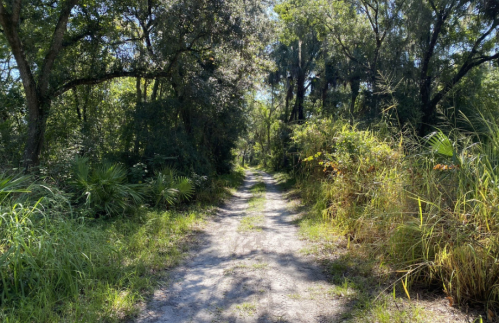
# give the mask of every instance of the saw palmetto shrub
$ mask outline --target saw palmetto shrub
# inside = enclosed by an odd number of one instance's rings
[[[184,176],[178,175],[176,170],[172,168],[164,168],[160,171],[159,171],[148,181],[150,197],[155,206],[164,205],[171,205],[189,200],[193,197],[195,190],[195,186],[191,179]]]
[[[112,164],[102,163],[91,167],[88,158],[82,157],[77,157],[73,162],[73,178],[71,185],[74,192],[76,201],[84,204],[93,212],[110,216],[116,215],[124,212],[131,207],[138,205],[144,200],[144,186],[139,184],[134,184],[128,183],[126,168],[118,164]]]

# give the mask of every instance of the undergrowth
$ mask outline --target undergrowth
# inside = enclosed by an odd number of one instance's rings
[[[314,241],[330,242],[330,247],[334,249],[334,236],[340,237],[347,248],[359,246],[358,252],[378,266],[382,265],[387,274],[392,275],[392,284],[410,299],[413,284],[431,286],[444,292],[452,305],[484,305],[487,313],[499,304],[499,249],[497,211],[499,192],[496,184],[499,180],[497,171],[499,139],[497,126],[484,121],[489,130],[479,134],[464,134],[455,130],[446,135],[439,131],[422,140],[406,134],[357,129],[340,121],[320,120],[296,127],[293,139],[301,154],[301,168],[298,174],[296,187],[305,203],[313,206],[310,215],[302,219],[302,232]]]
[[[241,183],[244,176],[241,171],[212,180],[196,190],[196,203],[175,206],[169,203],[159,205],[155,208],[142,203],[152,195],[138,185],[127,183],[121,168],[111,165],[97,167],[103,176],[89,170],[90,177],[78,178],[86,183],[78,184],[73,193],[66,193],[45,180],[35,180],[28,176],[0,175],[0,322],[117,322],[135,315],[139,310],[138,304],[150,295],[157,283],[166,273],[166,269],[178,264],[187,248],[190,238],[206,216],[213,212],[212,205],[230,194],[230,187],[235,187]],[[176,205],[186,196],[194,198],[194,192],[186,186],[187,180],[182,179],[172,184],[184,182],[185,187],[165,186]],[[100,181],[110,181],[119,183],[119,187],[101,186]],[[137,199],[125,195],[132,191],[136,192]],[[86,195],[81,193],[80,186],[89,189]],[[205,189],[211,192],[211,196],[203,196]],[[116,204],[112,205],[114,199],[123,199]],[[168,184],[168,179],[160,178],[164,183]],[[181,195],[183,189],[189,195]],[[106,201],[96,206],[97,201]]]

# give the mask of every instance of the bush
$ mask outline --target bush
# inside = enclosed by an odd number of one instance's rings
[[[221,201],[230,195],[229,189],[235,189],[239,187],[243,183],[245,176],[243,168],[237,168],[231,172],[232,173],[217,176],[213,176],[210,180],[204,181],[202,186],[198,187],[198,191],[196,194],[196,200],[203,203],[217,203]]]
[[[366,253],[384,262],[388,261],[395,270],[403,271],[414,281],[442,284],[444,292],[458,303],[481,302],[491,305],[499,302],[499,264],[499,212],[497,206],[499,202],[499,173],[497,153],[499,128],[490,125],[488,133],[476,134],[472,136],[454,131],[451,138],[438,131],[415,146],[415,139],[407,136],[400,140],[385,138],[374,132],[356,129],[341,122],[322,121],[303,125],[295,128],[294,141],[301,149],[302,164],[298,184],[305,202],[314,205],[315,213],[352,241],[360,243],[366,249]]]
[[[175,170],[170,168],[165,168],[157,173],[148,183],[149,185],[149,191],[151,194],[151,198],[155,206],[164,205],[172,205],[183,201],[187,201],[193,197],[195,187],[190,178],[179,176]]]
[[[303,147],[301,156],[304,166],[304,176],[308,176],[312,180],[303,182],[300,186],[305,201],[313,201],[316,210],[326,219],[330,219],[341,225],[342,233],[358,240],[368,240],[373,241],[386,234],[384,223],[389,226],[390,216],[399,215],[403,206],[399,204],[403,194],[403,176],[400,176],[404,167],[403,158],[400,147],[393,147],[392,143],[380,140],[371,131],[360,131],[348,125],[340,125],[327,122],[322,122],[321,126],[327,127],[318,131],[318,125],[306,125],[296,130],[295,140]],[[303,135],[313,133],[317,134],[312,136]],[[324,141],[320,140],[320,136],[325,136]],[[337,130],[328,129],[327,126]]]
[[[125,168],[117,164],[104,164],[98,165],[93,169],[90,168],[88,159],[79,157],[73,161],[73,180],[71,183],[76,194],[76,201],[84,201],[85,205],[97,214],[103,214],[111,216],[122,213],[129,208],[142,202],[144,197],[144,186],[139,184],[131,184],[127,183],[127,172]]]

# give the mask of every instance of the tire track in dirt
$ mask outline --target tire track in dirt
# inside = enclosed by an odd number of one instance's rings
[[[217,217],[206,226],[197,247],[192,250],[188,259],[185,263],[171,272],[169,283],[164,287],[155,291],[153,299],[139,317],[136,322],[152,323],[175,322],[333,322],[338,320],[343,307],[340,300],[329,297],[331,286],[327,282],[319,266],[314,261],[312,256],[305,256],[300,251],[307,245],[297,236],[297,228],[292,222],[294,215],[287,208],[287,203],[277,188],[275,181],[270,175],[260,172],[261,177],[266,186],[264,212],[248,208],[248,202],[251,196],[249,188],[257,182],[255,174],[248,172],[244,184],[227,204],[221,208]],[[264,220],[260,230],[239,231],[240,220],[247,216],[254,216],[256,212],[263,213]]]

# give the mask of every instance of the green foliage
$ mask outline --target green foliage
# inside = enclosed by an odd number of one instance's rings
[[[191,225],[203,216],[203,211],[194,209],[185,213],[169,212],[141,212],[141,216],[133,219],[121,219],[111,222],[89,223],[81,219],[72,219],[64,217],[45,216],[46,206],[36,202],[34,205],[2,204],[0,220],[0,249],[2,253],[0,260],[0,319],[5,322],[59,322],[83,320],[89,322],[103,321],[118,322],[136,313],[136,303],[144,298],[158,279],[152,273],[177,264],[184,250],[185,236],[189,231]]]
[[[83,209],[87,210],[83,214],[99,212],[114,215],[125,210],[130,213],[129,206],[138,202],[130,195],[135,193],[138,186],[126,183],[126,173],[122,167],[98,164],[91,168],[87,158],[77,158],[73,164],[73,202],[86,202],[71,204],[66,194],[47,182],[33,183],[33,177],[0,175],[0,321],[5,322],[60,322],[75,321],[96,322],[100,321],[119,322],[129,319],[137,313],[137,303],[144,300],[152,290],[164,269],[178,264],[184,253],[192,225],[201,220],[211,208],[198,206],[184,208],[181,212],[174,209],[167,211],[157,209],[153,211],[142,207],[134,210],[132,216],[95,219],[76,216]],[[173,200],[177,203],[194,197],[194,183],[171,169],[164,169],[151,179],[172,185],[175,191]],[[241,182],[242,172],[238,171],[237,175],[227,175],[215,181],[197,180],[202,186],[230,184],[234,186]],[[126,201],[115,201],[116,208],[105,208],[114,201],[123,197]],[[222,195],[210,196],[210,201],[218,201]],[[197,194],[204,192],[199,186]]]
[[[104,164],[98,165],[91,169],[88,158],[77,157],[73,163],[73,178],[72,185],[75,191],[77,201],[83,200],[86,206],[97,213],[102,213],[111,216],[119,214],[133,206],[140,204],[144,200],[143,186],[138,184],[131,184],[127,183],[127,171],[123,166],[115,164]]]
[[[203,181],[203,184],[197,188],[198,192],[196,194],[196,200],[203,203],[216,203],[221,201],[227,197],[231,195],[231,190],[237,189],[243,183],[245,175],[244,174],[244,170],[240,168],[237,168],[231,172],[232,173],[217,176],[207,181]]]
[[[453,157],[455,154],[454,155],[454,150],[452,144],[447,136],[440,131],[431,134],[428,139],[428,142],[431,147],[436,153],[444,155],[449,157]]]
[[[326,120],[316,124],[311,122],[295,129],[294,139],[300,144],[305,174],[310,177],[311,182],[306,181],[300,187],[306,200],[315,201],[315,209],[326,219],[330,219],[342,224],[343,233],[356,239],[374,241],[384,228],[375,228],[374,224],[382,218],[384,214],[397,212],[397,203],[393,202],[401,199],[402,178],[398,178],[398,173],[404,166],[401,162],[403,156],[400,149],[394,149],[390,142],[385,142],[376,137],[375,133],[368,131],[361,131],[341,122],[333,123]]]
[[[186,177],[177,175],[175,170],[171,168],[165,168],[157,173],[149,182],[150,191],[155,204],[155,206],[164,205],[171,205],[185,201],[186,201],[192,198],[194,194],[195,188],[191,180]]]
[[[266,190],[266,188],[265,183],[260,181],[250,187],[250,192],[254,195],[259,195],[265,192]]]
[[[303,198],[308,203],[314,205],[314,215],[323,222],[326,231],[344,234],[349,243],[360,244],[365,252],[373,259],[390,264],[391,268],[406,273],[409,284],[415,281],[441,284],[443,290],[457,302],[462,304],[482,302],[491,306],[499,304],[499,290],[495,283],[499,278],[499,271],[496,260],[499,254],[498,225],[495,212],[499,197],[496,185],[498,179],[495,153],[497,126],[491,126],[489,133],[483,133],[484,140],[472,143],[479,135],[471,136],[454,131],[452,136],[447,136],[440,131],[431,136],[427,145],[414,145],[413,138],[400,134],[401,140],[387,139],[375,132],[358,130],[341,122],[318,121],[295,128],[294,140],[300,145],[303,164],[297,185]],[[403,147],[414,147],[403,153]]]
[[[26,187],[32,178],[28,176],[24,176],[10,177],[5,172],[0,175],[0,204],[7,198],[9,194],[15,193],[28,192]]]
[[[2,282],[1,297],[3,307],[17,303],[22,307],[27,299],[32,299],[31,306],[35,307],[37,311],[31,319],[35,319],[40,312],[50,313],[49,309],[43,310],[45,301],[70,297],[77,297],[86,280],[92,277],[98,276],[98,269],[106,265],[98,259],[107,259],[109,265],[118,260],[110,246],[104,244],[102,233],[91,230],[76,221],[62,219],[46,218],[41,203],[37,203],[33,206],[17,204],[3,206],[0,220],[2,228],[0,236],[3,252],[0,264],[0,273]]]

